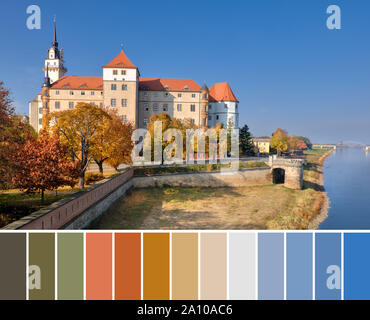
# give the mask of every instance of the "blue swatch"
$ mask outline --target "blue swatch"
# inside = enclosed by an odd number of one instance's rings
[[[337,300],[341,299],[341,286],[342,288],[341,279],[341,234],[337,233],[316,233],[315,238],[315,296],[317,300]]]
[[[259,233],[258,236],[258,298],[262,300],[280,300],[284,299],[284,237],[283,233]]]
[[[286,275],[287,281],[286,285],[287,295],[286,294],[288,300],[313,300],[313,294],[313,238],[312,233],[287,233],[286,244],[286,264],[287,262],[286,271]]]
[[[370,245],[370,234],[349,233],[344,235],[344,299],[349,300],[370,300],[370,255],[369,251]]]

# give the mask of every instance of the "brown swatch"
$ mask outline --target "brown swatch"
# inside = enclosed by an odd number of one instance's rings
[[[115,236],[115,300],[141,300],[141,234],[135,233],[117,233]]]
[[[20,233],[2,233],[0,236],[0,300],[26,300],[26,234]]]
[[[144,300],[169,300],[169,233],[145,233],[143,236],[144,241],[143,256],[143,261],[144,265],[143,270],[143,296]]]

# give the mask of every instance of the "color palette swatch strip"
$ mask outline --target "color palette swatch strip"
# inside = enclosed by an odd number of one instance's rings
[[[0,232],[0,300],[172,300],[311,300],[370,299],[370,273],[370,255],[368,251],[370,244],[370,232],[270,232],[264,231],[182,232],[94,232],[90,231],[68,232],[51,232]]]

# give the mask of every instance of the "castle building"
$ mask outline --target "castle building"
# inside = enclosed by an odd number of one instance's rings
[[[122,50],[114,59],[102,67],[103,71],[103,77],[65,76],[67,70],[64,65],[63,50],[59,48],[56,31],[56,25],[54,21],[54,34],[51,48],[48,51],[44,66],[45,80],[41,91],[29,104],[29,116],[31,125],[39,132],[43,125],[43,120],[48,113],[65,110],[72,109],[80,102],[88,103],[107,108],[114,108],[124,121],[131,121],[138,128],[145,128],[151,116],[157,113],[168,113],[172,118],[187,119],[198,126],[213,127],[220,123],[225,127],[232,124],[237,128],[239,124],[238,107],[239,102],[227,82],[217,83],[208,89],[206,83],[202,86],[190,79],[141,78],[138,67],[133,64]]]

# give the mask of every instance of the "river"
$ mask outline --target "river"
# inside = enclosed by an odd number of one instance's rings
[[[325,161],[324,170],[325,188],[330,199],[330,209],[327,218],[319,225],[319,229],[370,229],[370,154],[359,148],[345,148],[343,149],[338,149]]]

